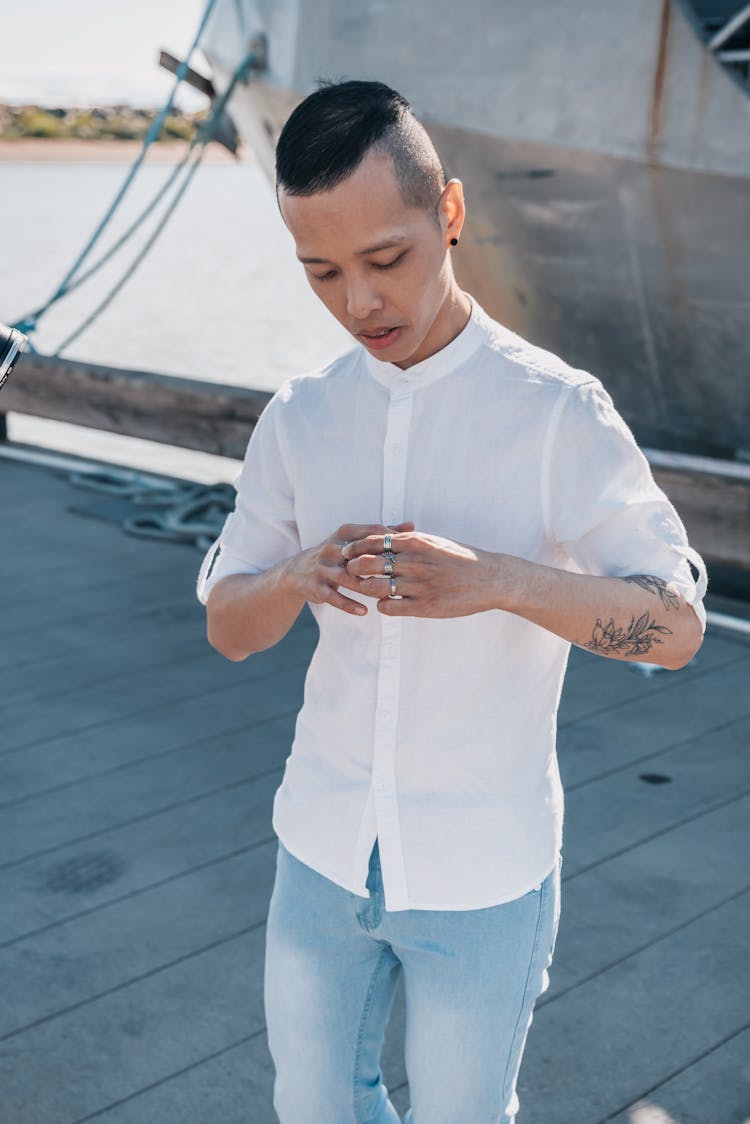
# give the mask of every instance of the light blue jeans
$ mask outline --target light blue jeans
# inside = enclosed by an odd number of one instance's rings
[[[402,1124],[381,1077],[381,1050],[399,976],[403,970],[406,1013],[405,1058],[411,1105],[403,1124],[513,1124],[519,1105],[516,1083],[536,998],[547,989],[560,913],[561,855],[541,886],[510,902],[481,909],[458,911],[409,910],[386,912],[377,839],[370,858],[368,878],[369,899],[349,892],[296,859],[279,840],[275,880],[267,919],[264,996],[269,1046],[275,1069],[274,1107],[282,1124]]]

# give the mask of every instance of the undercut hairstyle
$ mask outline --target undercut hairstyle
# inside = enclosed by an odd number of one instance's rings
[[[316,91],[306,97],[292,112],[281,132],[276,149],[276,190],[303,196],[330,190],[353,173],[370,149],[385,153],[392,158],[404,205],[429,210],[437,223],[437,205],[446,182],[446,175],[433,143],[423,125],[417,120],[409,103],[402,95],[381,82],[352,80],[335,83],[322,79]]]

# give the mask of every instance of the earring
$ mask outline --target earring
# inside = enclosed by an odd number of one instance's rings
[[[456,246],[458,243],[458,239],[454,237],[452,238],[451,238],[450,242],[452,246]]]

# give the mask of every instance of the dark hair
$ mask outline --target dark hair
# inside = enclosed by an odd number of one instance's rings
[[[292,112],[281,132],[276,148],[276,187],[291,195],[307,195],[332,189],[355,170],[369,150],[374,148],[391,155],[403,200],[407,206],[420,207],[433,211],[437,222],[437,203],[446,182],[445,173],[432,141],[405,98],[382,82],[352,80],[335,83],[321,79],[318,89],[306,97]]]

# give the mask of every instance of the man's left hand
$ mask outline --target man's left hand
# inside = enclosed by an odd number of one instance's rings
[[[391,596],[391,577],[384,574],[384,535],[376,534],[348,543],[343,552],[347,562],[347,571],[356,581],[360,592],[378,599],[377,608],[386,615],[449,618],[467,615],[497,607],[498,569],[499,556],[434,535],[418,532],[393,533],[391,550],[395,556],[392,575],[396,580],[396,597]]]

